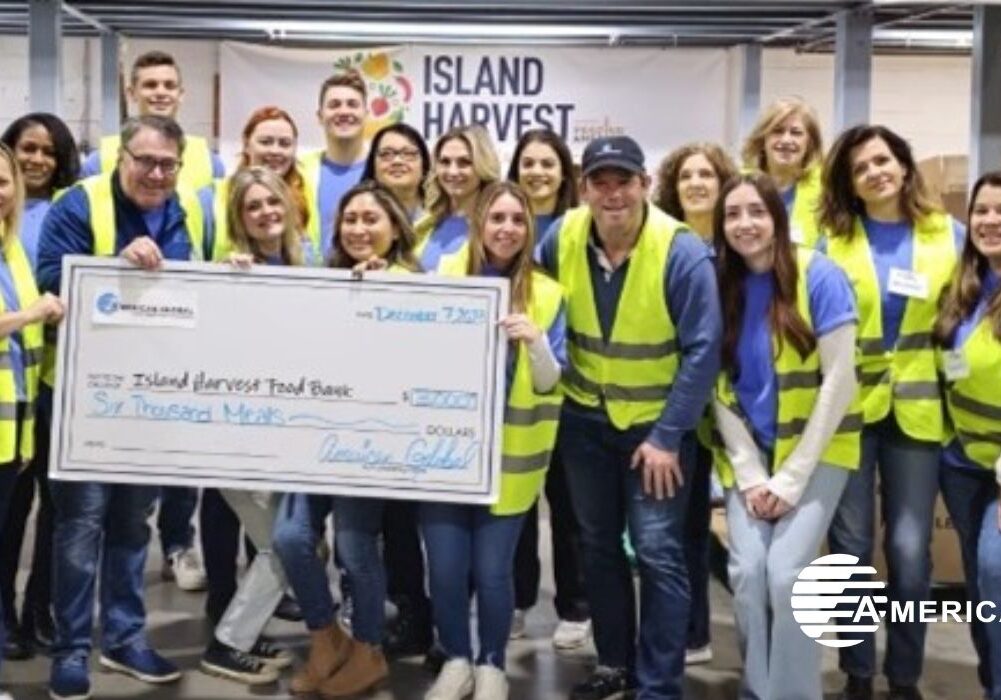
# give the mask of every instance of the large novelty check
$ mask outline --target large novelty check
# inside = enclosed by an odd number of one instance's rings
[[[50,472],[57,479],[302,491],[488,504],[498,497],[506,345],[497,323],[509,306],[506,280],[375,273],[354,280],[348,272],[319,269],[256,267],[248,274],[223,265],[167,263],[162,271],[148,273],[107,258],[67,257],[62,270],[67,317],[60,330]]]

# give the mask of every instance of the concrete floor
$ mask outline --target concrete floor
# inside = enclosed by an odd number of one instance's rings
[[[172,584],[162,581],[159,574],[160,550],[153,545],[146,577],[150,640],[155,647],[186,671],[180,683],[155,688],[118,674],[103,673],[93,662],[92,686],[95,698],[121,698],[210,700],[220,698],[265,697],[279,699],[289,698],[287,674],[277,685],[250,690],[243,686],[206,675],[197,670],[199,658],[210,633],[202,618],[203,594],[183,593]],[[548,544],[543,544],[543,587],[540,602],[527,617],[527,639],[512,642],[507,655],[512,700],[563,700],[574,683],[584,677],[593,659],[593,648],[571,655],[555,653],[548,640],[555,624]],[[952,623],[930,625],[922,686],[926,700],[974,700],[982,697],[976,678],[975,657],[966,625]],[[732,599],[715,580],[711,587],[714,660],[708,665],[688,669],[685,698],[701,700],[727,700],[737,697],[740,671],[732,612]],[[0,687],[8,690],[16,700],[41,700],[47,697],[48,658],[38,657],[28,662],[4,662],[0,677]],[[389,687],[368,696],[374,700],[419,700],[433,679],[421,667],[418,658],[393,663]],[[306,638],[302,626],[274,620],[267,631],[296,650],[300,657],[305,657]],[[841,683],[834,652],[825,651],[824,680],[827,700],[833,700]],[[543,543],[548,543],[548,524],[544,520],[541,526]],[[882,681],[877,687],[885,691]]]

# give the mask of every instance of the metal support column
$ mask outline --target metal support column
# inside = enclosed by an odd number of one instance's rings
[[[1001,170],[1001,6],[976,6],[974,10],[974,31],[972,53],[971,129],[970,138],[969,175],[971,185],[984,171]]]
[[[29,101],[32,111],[43,111],[59,114],[61,110],[61,18],[62,0],[32,0],[29,4]]]
[[[835,55],[835,90],[833,127],[836,133],[860,123],[867,123],[870,119],[872,44],[872,16],[867,10],[845,10],[837,17]]]
[[[742,142],[751,131],[758,118],[761,106],[762,50],[762,45],[757,43],[743,45],[741,49],[743,64],[741,86],[740,109],[740,138]]]
[[[117,133],[120,128],[120,96],[121,84],[119,72],[119,35],[114,32],[107,31],[101,33],[101,125],[102,133],[107,134]]]

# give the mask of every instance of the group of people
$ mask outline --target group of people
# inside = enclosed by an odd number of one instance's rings
[[[405,123],[386,126],[366,145],[367,85],[353,72],[334,74],[319,89],[317,115],[327,146],[315,153],[297,153],[298,127],[285,110],[266,105],[247,120],[239,164],[229,176],[204,140],[184,134],[174,119],[183,95],[181,72],[171,56],[153,51],[136,59],[127,93],[139,111],[82,164],[68,128],[54,115],[32,113],[13,122],[0,137],[0,599],[6,658],[24,658],[38,644],[53,657],[48,691],[55,700],[90,698],[89,662],[96,588],[100,587],[100,665],[150,683],[175,682],[182,672],[147,644],[143,590],[150,517],[156,505],[166,573],[187,589],[209,586],[205,612],[215,630],[200,662],[203,671],[250,685],[273,683],[296,659],[263,631],[281,607],[298,607],[310,637],[308,658],[291,677],[292,692],[340,699],[383,684],[395,655],[425,653],[440,660],[426,700],[507,699],[505,653],[509,639],[520,636],[539,589],[537,500],[545,491],[552,525],[557,649],[576,649],[593,637],[598,663],[570,692],[571,700],[682,698],[686,663],[709,661],[708,532],[712,473],[723,487],[729,538],[729,569],[743,670],[741,698],[821,699],[821,649],[797,625],[789,598],[797,576],[827,541],[831,551],[873,561],[876,488],[880,496],[891,601],[928,599],[933,505],[941,491],[960,539],[969,598],[1001,601],[1001,514],[998,510],[1001,400],[994,387],[1001,371],[1001,171],[982,176],[971,190],[968,230],[945,213],[925,184],[906,141],[887,127],[863,124],[844,131],[825,154],[816,114],[799,99],[782,99],[766,109],[743,149],[740,169],[718,144],[689,143],[669,155],[651,178],[641,145],[624,135],[589,142],[578,169],[566,145],[550,130],[527,131],[517,144],[506,177],[487,131],[476,124],[447,131],[431,148]],[[69,254],[116,256],[153,271],[165,260],[205,260],[251,272],[258,265],[312,265],[395,274],[484,275],[509,279],[511,303],[499,329],[508,339],[500,499],[490,506],[248,491],[64,482],[46,479],[62,256]],[[891,622],[883,668],[893,700],[918,699],[926,625]],[[840,650],[844,700],[868,700],[878,671],[872,633],[861,644]],[[971,624],[985,697],[1001,700],[1001,627]],[[39,495],[35,549],[20,614],[13,585],[35,489]],[[237,576],[241,530],[247,539],[249,567]],[[197,508],[205,571],[195,553],[193,519]],[[342,573],[336,598],[328,576],[330,554]],[[332,514],[334,543],[326,545],[326,522]],[[475,598],[476,650],[470,623]],[[387,599],[399,613],[386,621]]]

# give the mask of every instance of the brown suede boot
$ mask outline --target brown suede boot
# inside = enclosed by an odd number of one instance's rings
[[[291,680],[290,689],[293,694],[309,694],[317,691],[321,683],[338,671],[348,659],[351,648],[351,640],[335,622],[330,626],[310,633],[311,641],[308,662],[296,672]]]
[[[339,670],[320,684],[318,691],[323,698],[343,698],[353,696],[371,690],[388,676],[388,668],[386,660],[380,648],[362,642],[352,641],[350,654],[347,660]]]

